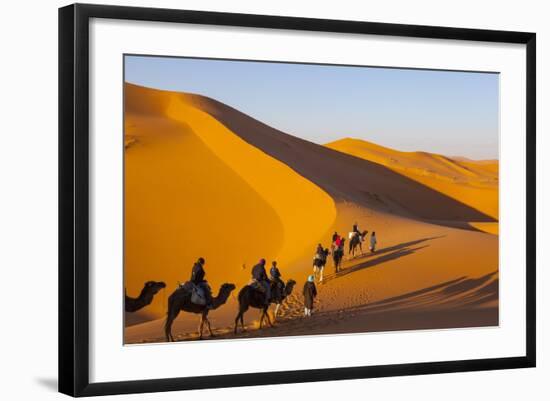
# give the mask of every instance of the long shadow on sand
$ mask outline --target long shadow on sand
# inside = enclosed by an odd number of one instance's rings
[[[499,296],[498,287],[498,271],[494,271],[478,278],[469,278],[465,276],[408,293],[371,303],[350,308],[350,310],[355,309],[361,309],[372,313],[393,311],[414,310],[435,310],[439,309],[452,310],[469,310],[496,302]]]
[[[421,244],[427,241],[438,239],[445,236],[438,236],[436,237],[429,237],[402,243],[388,247],[379,249],[376,253],[368,255],[364,255],[352,260],[352,261],[364,259],[371,256],[376,256],[376,258],[370,258],[367,260],[354,264],[350,267],[344,267],[337,273],[325,276],[324,281],[325,283],[348,274],[394,260],[410,255],[421,249],[428,247],[429,245],[420,246],[412,248],[411,247],[415,245]]]
[[[366,304],[353,306],[342,309],[317,312],[309,319],[293,317],[279,321],[275,327],[241,333],[236,336],[229,331],[217,338],[254,337],[270,337],[324,334],[355,333],[406,330],[416,330],[497,326],[499,321],[499,310],[494,301],[498,301],[498,272],[493,272],[477,278],[460,277],[397,296]]]
[[[370,303],[347,307],[343,309],[315,312],[313,317],[305,319],[297,315],[280,318],[274,328],[268,327],[259,330],[253,329],[234,335],[232,326],[218,331],[216,339],[225,338],[278,337],[305,335],[373,332],[404,330],[416,330],[495,326],[499,325],[498,292],[498,272],[496,271],[477,278],[463,276],[407,293]]]

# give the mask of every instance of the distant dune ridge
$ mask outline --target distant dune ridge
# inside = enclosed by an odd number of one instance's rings
[[[276,130],[229,106],[204,96],[150,89],[126,83],[125,89],[125,285],[129,295],[136,294],[147,280],[164,280],[168,285],[143,312],[127,317],[126,342],[162,341],[161,318],[166,309],[166,299],[178,282],[188,280],[193,262],[201,255],[207,259],[207,277],[215,294],[222,282],[234,282],[238,288],[226,305],[212,313],[212,321],[219,328],[229,327],[236,313],[236,291],[249,280],[251,266],[261,257],[278,261],[285,278],[296,278],[298,293],[305,278],[311,271],[311,260],[318,241],[328,248],[332,231],[347,233],[355,221],[363,228],[378,233],[380,253],[345,262],[345,272],[334,277],[331,261],[327,266],[327,281],[320,288],[318,324],[300,328],[291,323],[272,329],[275,335],[291,335],[307,327],[310,333],[320,333],[498,324],[498,161],[475,161],[421,152],[401,152],[360,140],[346,138],[321,146]],[[396,303],[383,301],[434,286],[438,291],[424,291],[399,307],[401,326],[370,318],[375,314],[395,308]],[[195,316],[183,315],[174,324],[174,333],[190,336],[197,324]],[[300,313],[300,297],[295,293],[283,311],[283,318],[292,322]],[[472,283],[444,293],[437,285],[459,279]],[[343,315],[336,319],[333,313],[357,308],[353,325]],[[254,312],[249,312],[249,322],[257,318]],[[268,330],[257,335],[270,335]]]

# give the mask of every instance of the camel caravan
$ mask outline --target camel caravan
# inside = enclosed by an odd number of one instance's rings
[[[175,340],[172,334],[172,324],[181,311],[200,315],[200,322],[198,332],[199,339],[203,338],[204,326],[208,327],[209,337],[215,337],[208,316],[209,312],[219,308],[226,303],[236,286],[231,283],[225,283],[221,285],[216,296],[212,295],[211,288],[206,280],[205,259],[200,256],[193,266],[190,280],[182,284],[178,284],[178,288],[169,296],[166,320],[164,328],[166,341],[170,342]],[[281,306],[285,299],[291,295],[296,284],[296,280],[290,279],[285,283],[282,278],[276,261],[273,261],[268,275],[266,271],[266,260],[262,258],[252,269],[252,280],[238,292],[238,312],[235,319],[233,332],[237,335],[240,323],[241,331],[246,331],[244,320],[244,314],[251,308],[260,309],[259,329],[263,327],[265,321],[273,328],[273,322],[268,312],[270,305],[275,305],[272,319],[276,320]],[[304,317],[310,317],[313,309],[314,300],[317,295],[315,281],[323,282],[323,272],[329,255],[332,254],[335,273],[339,273],[344,257],[344,248],[346,239],[335,232],[332,237],[331,250],[324,248],[319,243],[313,261],[313,274],[308,277],[303,289],[304,305]],[[125,294],[125,312],[135,312],[150,304],[157,293],[167,287],[164,282],[147,281],[137,298],[132,298]],[[357,251],[363,256],[362,244],[368,235],[367,229],[361,232],[356,222],[348,236],[349,241],[348,254],[350,259],[354,258]],[[375,232],[371,233],[369,248],[371,253],[375,253],[377,241]]]

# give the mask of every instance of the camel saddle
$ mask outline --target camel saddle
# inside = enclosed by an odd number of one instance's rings
[[[254,289],[262,293],[265,293],[266,291],[266,290],[260,282],[256,280],[252,280],[250,284],[248,285]]]
[[[206,299],[205,289],[201,286],[194,283],[190,281],[188,281],[183,284],[179,287],[191,292],[191,302],[194,304],[203,306],[207,304]]]

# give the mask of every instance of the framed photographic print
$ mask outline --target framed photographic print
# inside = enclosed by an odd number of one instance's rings
[[[83,396],[529,367],[535,366],[535,33],[530,33],[209,12],[77,4],[59,9],[59,390],[65,394]]]

